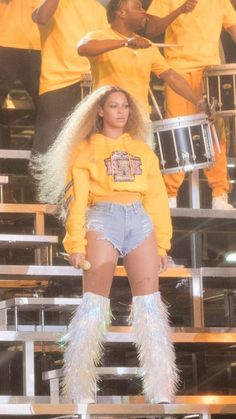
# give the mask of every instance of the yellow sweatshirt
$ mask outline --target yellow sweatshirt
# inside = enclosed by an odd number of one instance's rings
[[[69,254],[78,252],[85,253],[86,242],[85,235],[85,216],[87,208],[97,202],[109,202],[127,204],[140,200],[151,218],[154,226],[158,245],[158,254],[163,256],[170,247],[170,241],[172,234],[172,227],[166,190],[160,170],[158,158],[148,145],[140,140],[132,139],[129,134],[124,134],[117,139],[110,139],[101,134],[93,134],[89,140],[82,141],[76,150],[76,157],[68,175],[68,179],[65,191],[65,208],[67,209],[66,234],[63,244]]]

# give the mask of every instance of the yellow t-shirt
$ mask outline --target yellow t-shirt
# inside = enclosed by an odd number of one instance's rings
[[[105,9],[100,3],[95,0],[60,0],[59,4],[54,15],[46,25],[38,25],[40,30],[42,46],[42,61],[40,87],[40,94],[65,87],[73,84],[81,80],[83,74],[90,72],[90,67],[87,59],[78,55],[76,48],[78,41],[89,31],[96,29],[101,29],[108,25],[106,17]]]
[[[22,49],[27,49],[40,50],[40,37],[37,25],[32,21],[32,13],[34,9],[37,5],[39,0],[0,0],[0,46],[5,47],[17,48]]]
[[[197,7],[190,13],[182,14],[173,22],[167,27],[165,38],[165,43],[176,43],[183,46],[178,48],[166,48],[164,49],[166,59],[173,69],[181,73],[185,73],[197,70],[209,65],[220,65],[219,44],[220,35],[222,28],[227,28],[236,24],[236,12],[231,4],[230,0],[198,0]],[[169,14],[183,4],[183,0],[153,0],[148,10],[148,13],[162,17]]]
[[[65,198],[65,206],[67,210],[66,235],[63,243],[67,253],[85,252],[86,241],[85,236],[85,216],[87,207],[97,202],[113,202],[122,204],[131,203],[130,199],[134,201],[141,201],[147,213],[151,217],[156,235],[159,255],[165,254],[170,247],[170,241],[172,234],[172,229],[170,213],[165,185],[160,171],[158,158],[149,146],[142,141],[131,138],[129,134],[124,134],[116,140],[110,139],[101,134],[93,134],[89,140],[82,141],[76,149],[76,156],[68,175]]]
[[[152,47],[145,49],[134,50],[126,47],[122,47],[93,57],[89,57],[91,67],[93,82],[93,88],[95,89],[104,85],[116,85],[126,90],[148,108],[148,90],[151,72],[155,73],[157,76],[170,68],[170,65],[169,65],[156,47]],[[106,29],[89,33],[81,42],[94,39],[99,40],[124,39],[127,38],[109,28]]]

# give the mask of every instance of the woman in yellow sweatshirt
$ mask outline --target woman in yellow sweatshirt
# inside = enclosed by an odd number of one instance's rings
[[[158,158],[147,143],[151,135],[148,117],[130,95],[118,87],[104,86],[93,93],[77,106],[66,122],[51,149],[37,161],[40,200],[58,204],[61,218],[65,219],[66,235],[64,241],[64,246],[69,255],[69,261],[76,269],[83,265],[86,258],[91,264],[91,268],[84,272],[84,292],[83,299],[72,320],[65,341],[63,390],[67,400],[79,403],[93,401],[96,373],[95,366],[99,359],[101,345],[111,318],[108,298],[118,257],[122,255],[133,297],[131,318],[136,344],[138,349],[145,393],[148,401],[154,403],[170,402],[175,392],[178,379],[173,346],[170,340],[170,330],[167,311],[158,291],[158,272],[167,268],[167,259],[166,252],[169,248],[172,231],[167,195],[159,167]]]

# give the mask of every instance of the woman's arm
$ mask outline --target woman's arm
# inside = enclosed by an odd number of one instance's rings
[[[86,240],[85,237],[86,233],[85,228],[85,216],[87,208],[89,191],[89,172],[85,169],[78,168],[75,164],[68,179],[65,197],[65,208],[67,212],[67,217],[65,225],[66,231],[66,235],[63,241],[65,249],[70,256],[70,261],[75,262],[74,267],[78,261],[78,257],[71,256],[74,254],[81,254],[80,259],[83,259],[82,255],[85,255]]]

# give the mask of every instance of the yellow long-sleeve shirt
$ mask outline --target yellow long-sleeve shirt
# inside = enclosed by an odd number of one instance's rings
[[[68,253],[85,252],[86,243],[85,234],[85,216],[87,207],[97,202],[112,202],[126,204],[140,200],[152,220],[156,235],[159,255],[165,254],[169,250],[172,233],[172,227],[166,191],[160,170],[158,158],[148,145],[140,140],[132,139],[129,134],[124,134],[116,140],[110,139],[100,134],[93,134],[89,140],[82,141],[76,150],[76,157],[68,175],[65,197],[65,206],[68,211],[66,226],[66,235],[64,241],[64,247]]]

